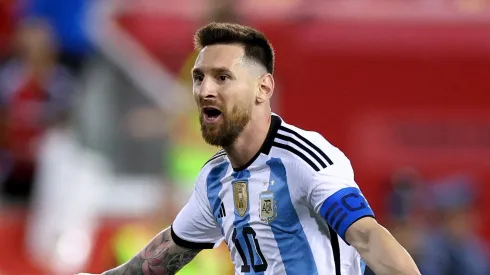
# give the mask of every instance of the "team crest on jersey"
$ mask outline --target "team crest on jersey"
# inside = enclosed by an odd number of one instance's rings
[[[233,195],[235,208],[238,214],[242,217],[244,216],[248,208],[248,196],[247,183],[243,181],[238,181],[233,183]]]
[[[259,214],[262,221],[269,222],[273,221],[277,216],[277,209],[276,202],[274,198],[274,193],[271,191],[265,191],[261,193],[260,193],[259,197],[260,201],[260,210]]]

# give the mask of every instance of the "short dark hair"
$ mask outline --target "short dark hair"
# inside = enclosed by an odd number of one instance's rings
[[[274,69],[274,51],[269,41],[263,33],[250,27],[232,23],[219,23],[213,22],[199,29],[194,36],[194,46],[197,51],[207,46],[219,44],[240,44],[244,46],[245,54],[246,57],[264,66],[268,73],[273,73]]]

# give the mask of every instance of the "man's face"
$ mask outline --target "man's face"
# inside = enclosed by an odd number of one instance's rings
[[[46,65],[47,62],[51,61],[54,55],[55,50],[56,46],[54,41],[52,37],[50,29],[45,25],[38,23],[37,25],[31,24],[23,26],[19,29],[18,38],[19,53],[23,59],[32,65]]]
[[[231,145],[241,133],[250,120],[255,101],[255,97],[257,86],[257,77],[254,73],[253,66],[250,61],[244,58],[244,50],[242,46],[233,44],[234,45],[214,45],[205,47],[200,53],[196,60],[192,73],[193,77],[193,94],[199,110],[201,129],[202,135],[205,141],[212,145],[225,147]]]

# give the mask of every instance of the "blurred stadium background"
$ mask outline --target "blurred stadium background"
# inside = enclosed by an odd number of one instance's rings
[[[129,259],[160,230],[168,226],[189,196],[195,176],[203,163],[217,150],[202,143],[191,94],[189,70],[193,64],[192,34],[199,26],[211,21],[230,21],[248,24],[265,31],[276,49],[277,63],[274,111],[291,123],[320,132],[350,157],[359,183],[381,222],[386,225],[415,258],[424,275],[490,274],[490,0],[230,0],[68,0],[0,0],[0,275],[53,275],[103,271]],[[223,246],[216,250],[203,253],[179,274],[233,274],[227,249]]]

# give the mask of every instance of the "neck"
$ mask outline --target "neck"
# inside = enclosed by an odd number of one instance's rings
[[[270,111],[262,114],[258,117],[254,119],[252,118],[242,132],[235,142],[231,145],[224,148],[231,163],[233,168],[237,168],[242,167],[248,163],[259,151],[267,136],[271,121],[271,116]]]

